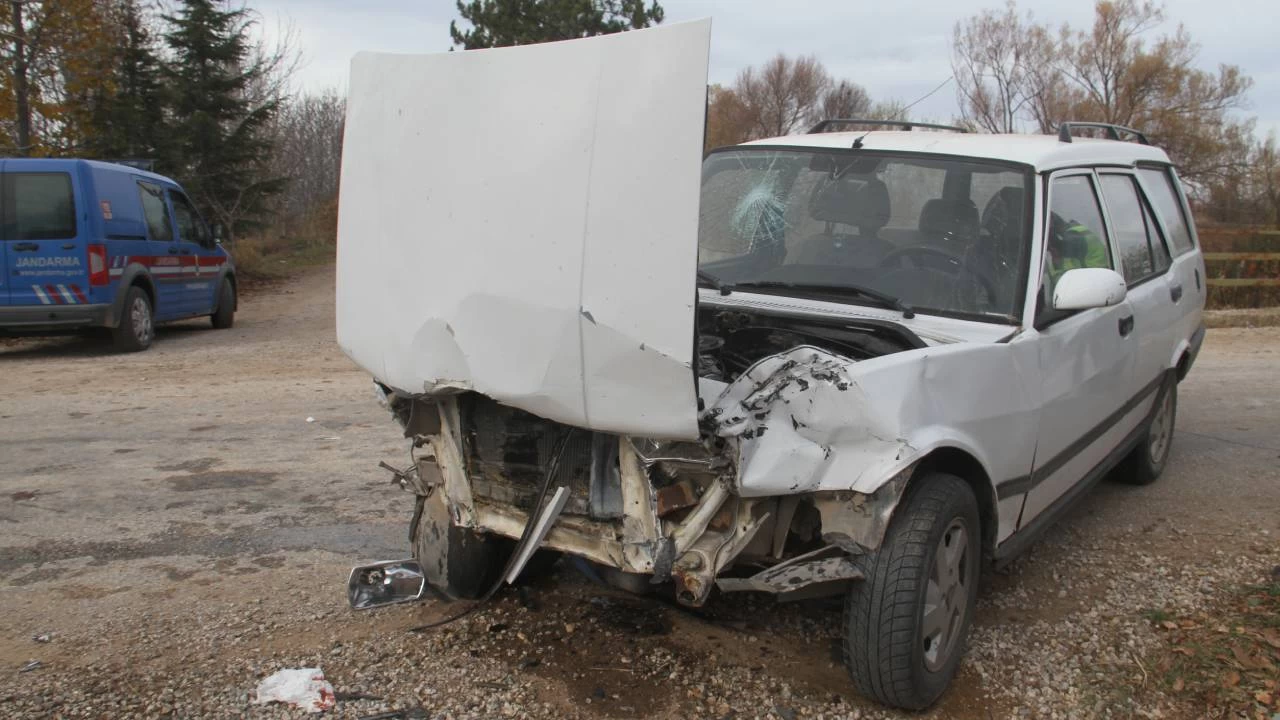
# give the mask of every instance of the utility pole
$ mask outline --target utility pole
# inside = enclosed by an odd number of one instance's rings
[[[14,45],[13,84],[16,109],[17,155],[23,157],[30,156],[31,113],[29,101],[27,44],[22,12],[23,4],[22,0],[11,0],[13,33],[12,38]]]

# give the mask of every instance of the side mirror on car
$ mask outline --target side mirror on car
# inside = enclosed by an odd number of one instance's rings
[[[221,245],[223,238],[223,226],[220,222],[213,225],[213,237],[215,244]]]
[[[1127,290],[1124,278],[1116,271],[1104,268],[1079,268],[1066,271],[1057,281],[1054,287],[1053,306],[1054,310],[1080,310],[1111,306],[1119,303],[1125,299]]]

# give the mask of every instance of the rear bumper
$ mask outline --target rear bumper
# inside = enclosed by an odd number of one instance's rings
[[[98,304],[94,305],[55,305],[0,307],[0,334],[14,335],[68,332],[83,328],[110,326],[113,307],[109,304]]]

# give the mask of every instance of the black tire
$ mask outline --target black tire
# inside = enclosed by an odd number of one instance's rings
[[[214,313],[210,316],[213,329],[228,329],[233,326],[236,306],[236,298],[234,284],[225,277],[219,290],[218,301]]]
[[[151,345],[155,335],[153,307],[147,293],[139,286],[131,286],[127,292],[119,324],[111,330],[114,348],[122,352],[136,352],[148,349]]]
[[[414,537],[414,556],[421,564],[429,584],[439,592],[452,599],[478,599],[496,582],[510,555],[512,545],[506,538],[481,533],[454,525],[441,493],[436,492],[425,499]]]
[[[1156,398],[1156,409],[1151,421],[1138,444],[1117,467],[1111,477],[1123,483],[1139,486],[1152,484],[1162,473],[1166,465],[1171,451],[1177,410],[1177,381],[1170,377]]]
[[[915,480],[896,511],[881,546],[876,552],[856,558],[866,577],[854,583],[846,599],[844,614],[844,662],[860,694],[894,708],[917,710],[929,707],[942,695],[958,668],[976,603],[979,574],[981,530],[978,503],[972,491],[960,478],[944,473],[931,473]],[[941,628],[926,636],[925,614],[930,596],[934,596]],[[956,549],[940,557],[939,551],[950,546]],[[944,580],[936,582],[931,579],[934,572]]]

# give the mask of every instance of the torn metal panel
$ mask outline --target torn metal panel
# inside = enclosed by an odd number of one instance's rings
[[[851,553],[861,553],[879,548],[892,516],[915,469],[914,465],[900,472],[871,494],[848,491],[822,492],[813,494],[813,504],[821,515],[822,541]]]
[[[568,42],[430,55],[359,54],[352,63],[340,195],[336,325],[339,345],[350,357],[389,387],[409,396],[472,390],[544,418],[583,428],[650,437],[698,438],[692,350],[700,177],[710,23],[706,20]],[[572,92],[546,93],[548,76]]]

